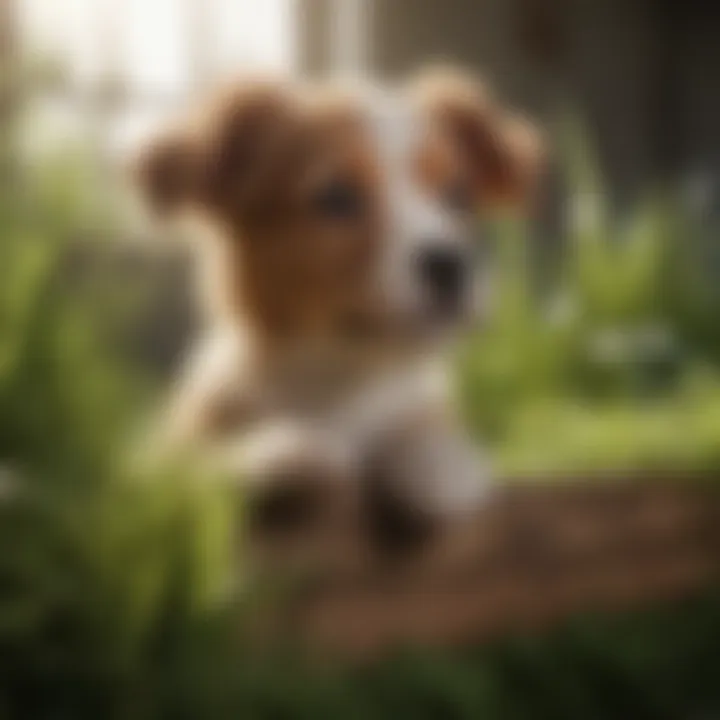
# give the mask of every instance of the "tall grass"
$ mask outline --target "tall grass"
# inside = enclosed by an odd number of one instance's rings
[[[533,267],[528,258],[532,238],[521,222],[503,219],[491,226],[489,235],[496,246],[498,290],[495,310],[488,327],[464,347],[459,360],[458,397],[473,428],[498,443],[504,468],[525,473],[590,469],[717,468],[720,461],[720,334],[716,321],[720,307],[716,280],[707,262],[707,248],[712,246],[712,230],[695,219],[675,196],[656,193],[627,218],[612,218],[587,149],[577,141],[571,145],[567,164],[575,192],[568,202],[568,232],[550,290],[534,291]]]
[[[109,330],[118,328],[124,304],[116,289],[78,281],[72,266],[73,248],[81,235],[98,226],[92,210],[82,156],[66,154],[26,169],[22,183],[0,199],[0,552],[0,714],[62,717],[66,705],[93,717],[104,716],[95,706],[125,708],[128,718],[145,711],[140,680],[162,684],[165,669],[158,660],[183,663],[183,647],[200,628],[224,612],[228,580],[232,505],[217,487],[176,473],[169,477],[137,477],[126,460],[131,434],[148,394],[139,368],[128,368],[113,351]]]

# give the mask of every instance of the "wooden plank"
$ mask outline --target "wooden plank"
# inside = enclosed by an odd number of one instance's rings
[[[564,483],[558,486],[516,485],[496,494],[470,522],[452,527],[416,552],[399,558],[388,558],[368,551],[361,533],[349,532],[351,521],[327,524],[314,546],[339,551],[323,568],[330,555],[315,554],[315,580],[283,603],[275,627],[290,628],[303,643],[318,650],[355,656],[373,655],[403,645],[452,645],[469,643],[510,632],[535,631],[586,611],[611,611],[689,594],[717,580],[720,562],[720,491],[694,483],[634,481]],[[344,551],[347,564],[337,562]]]

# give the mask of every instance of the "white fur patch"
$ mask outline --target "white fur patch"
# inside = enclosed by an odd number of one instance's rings
[[[421,184],[413,168],[416,156],[429,134],[428,118],[402,94],[376,90],[367,93],[365,106],[366,120],[383,177],[388,213],[388,235],[380,271],[380,285],[389,305],[401,315],[415,316],[422,313],[426,303],[425,290],[417,271],[417,256],[423,249],[440,245],[452,245],[461,250],[466,243],[464,223],[436,197],[432,196]]]
[[[443,404],[446,400],[448,380],[445,369],[438,362],[424,360],[404,369],[386,373],[361,388],[328,417],[328,433],[333,435],[337,444],[345,446],[347,455],[360,460],[367,448],[392,429],[426,408]]]
[[[237,468],[241,466],[250,474],[270,465],[275,458],[294,455],[299,458],[314,455],[325,458],[327,465],[348,470],[348,475],[353,473],[363,461],[369,448],[395,427],[408,421],[429,407],[442,405],[447,399],[447,374],[439,363],[425,361],[414,366],[388,372],[361,385],[334,408],[318,415],[288,415],[261,424],[257,431],[250,432],[226,457],[236,457]]]

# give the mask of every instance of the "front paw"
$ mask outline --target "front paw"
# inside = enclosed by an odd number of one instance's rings
[[[326,438],[301,424],[272,422],[245,435],[234,447],[227,448],[223,458],[225,467],[233,478],[239,479],[243,492],[247,523],[245,529],[254,555],[272,563],[277,560],[284,565],[298,559],[302,561],[323,556],[338,546],[329,537],[341,537],[347,529],[348,517],[352,517],[357,484],[352,481],[351,469]]]
[[[442,520],[472,513],[485,499],[492,485],[491,480],[492,474],[488,460],[474,445],[461,434],[438,431],[435,435],[426,437],[413,448],[408,448],[408,455],[398,468],[396,479],[404,491],[407,500],[425,513]]]
[[[431,437],[416,438],[406,445],[396,442],[389,443],[368,460],[365,470],[365,515],[371,538],[377,548],[385,554],[394,555],[417,551],[425,547],[444,530],[455,525],[464,518],[470,518],[485,500],[492,484],[489,464],[477,449],[461,437],[440,433]]]
[[[444,452],[443,470],[437,467],[434,481],[430,481],[429,506],[442,516],[457,517],[474,512],[487,498],[489,493],[494,485],[493,480],[494,474],[487,458],[478,449],[462,440],[458,440],[457,444],[453,443]]]

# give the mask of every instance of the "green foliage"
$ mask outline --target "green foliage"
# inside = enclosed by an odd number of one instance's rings
[[[73,250],[91,218],[83,157],[67,153],[23,174],[24,182],[0,199],[0,539],[0,714],[25,717],[104,716],[110,707],[135,718],[134,707],[147,714],[140,681],[146,674],[162,686],[164,667],[157,667],[157,658],[179,662],[185,645],[192,646],[194,634],[225,612],[229,578],[233,505],[220,487],[186,471],[149,478],[131,468],[126,447],[144,401],[144,383],[115,357],[107,340],[122,307],[110,289],[78,281]]]
[[[501,219],[489,228],[489,235],[497,250],[498,282],[494,311],[487,327],[461,350],[459,361],[458,399],[478,435],[498,442],[502,466],[512,471],[659,468],[717,468],[720,457],[720,334],[715,320],[720,312],[720,295],[706,255],[711,235],[675,199],[657,195],[623,222],[611,222],[585,151],[574,147],[576,192],[568,207],[569,224],[566,246],[550,290],[535,291],[527,230],[519,221]]]

